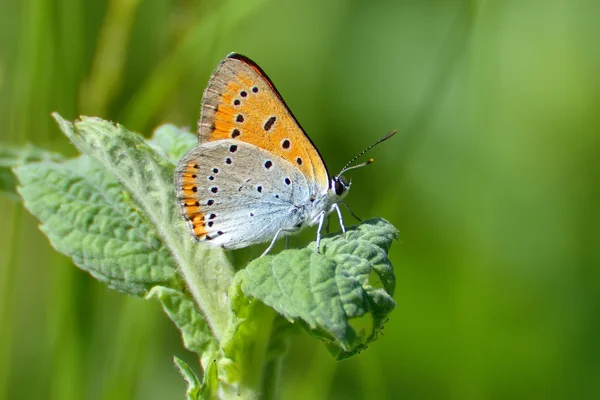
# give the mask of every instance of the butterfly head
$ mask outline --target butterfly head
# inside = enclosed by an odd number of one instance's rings
[[[343,176],[339,175],[333,177],[330,184],[330,189],[337,199],[340,200],[344,198],[347,194],[351,186],[351,181],[347,181]]]
[[[347,194],[351,186],[351,181],[346,181],[342,175],[347,171],[363,167],[373,162],[373,158],[359,164],[352,165],[355,161],[369,150],[378,144],[388,139],[397,133],[393,131],[376,142],[360,153],[344,166],[340,172],[335,176],[332,179],[330,183],[329,197],[334,199],[335,202],[342,200]]]

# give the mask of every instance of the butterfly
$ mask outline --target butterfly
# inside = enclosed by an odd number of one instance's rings
[[[263,255],[270,251],[278,238],[297,232],[305,227],[317,225],[317,249],[320,249],[321,231],[326,216],[336,210],[344,234],[345,229],[339,204],[347,194],[351,184],[342,177],[343,172],[369,164],[372,160],[350,167],[352,163],[369,149],[392,136],[395,131],[376,142],[346,165],[339,174],[330,178],[324,162],[316,147],[304,131],[271,81],[260,67],[248,58],[236,53],[231,53],[221,61],[211,76],[203,95],[200,119],[198,123],[198,145],[192,149],[179,161],[175,174],[176,193],[181,212],[193,237],[200,242],[220,246],[225,249],[237,249],[264,242],[271,242]]]

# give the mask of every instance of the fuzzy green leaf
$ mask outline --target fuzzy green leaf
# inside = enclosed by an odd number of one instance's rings
[[[157,286],[152,289],[146,298],[157,298],[161,303],[165,311],[181,332],[183,341],[186,348],[201,355],[202,357],[202,365],[206,366],[213,355],[218,349],[218,344],[212,335],[207,322],[198,309],[191,296],[178,290]]]
[[[175,126],[166,124],[159,127],[155,130],[151,139],[146,142],[160,155],[169,160],[172,164],[176,165],[181,158],[193,147],[197,144],[198,140],[196,134],[181,130]]]
[[[85,157],[62,164],[48,162],[28,164],[14,169],[21,185],[18,189],[29,211],[42,222],[41,228],[55,248],[73,259],[74,263],[111,287],[130,294],[143,295],[152,287],[158,285],[181,289],[183,284],[169,251],[159,239],[155,230],[126,202],[120,184],[97,163]]]
[[[385,220],[379,219],[365,222],[354,228],[349,229],[346,238],[343,234],[324,238],[321,243],[321,254],[317,253],[315,242],[307,248],[298,250],[286,250],[274,256],[267,256],[254,260],[240,274],[241,289],[247,297],[257,299],[271,307],[292,322],[299,321],[313,334],[324,340],[337,359],[346,358],[362,350],[375,339],[395,304],[392,298],[395,286],[393,268],[387,256],[391,243],[397,236],[397,230]]]
[[[34,162],[48,161],[49,162],[62,160],[63,157],[59,154],[51,152],[35,146],[28,144],[22,147],[15,147],[4,144],[0,144],[0,192],[4,192],[13,198],[18,198],[16,191],[17,181],[11,169],[12,168]]]
[[[173,361],[188,384],[186,395],[187,400],[216,400],[220,398],[219,394],[219,381],[217,371],[216,363],[212,362],[206,366],[202,381],[201,383],[200,380],[189,366],[182,360],[175,356]]]
[[[194,298],[211,325],[211,329],[219,340],[227,324],[229,307],[227,297],[227,293],[234,271],[222,250],[194,243],[176,206],[173,178],[175,165],[154,149],[160,146],[165,154],[175,157],[176,151],[162,139],[156,139],[151,147],[140,135],[128,131],[120,125],[96,118],[82,117],[73,123],[64,120],[57,114],[53,114],[63,131],[81,151],[99,161],[105,168],[107,173],[114,175],[130,195],[137,206],[146,218],[158,232],[160,238],[170,251],[184,276]]]
[[[186,394],[187,400],[199,400],[200,398],[201,384],[199,379],[193,371],[186,362],[175,356],[174,358],[174,362],[179,371],[188,384],[188,388]]]
[[[220,383],[217,367],[216,359],[211,362],[205,367],[204,372],[200,394],[199,398],[205,400],[215,400],[223,397],[219,396],[220,390]]]

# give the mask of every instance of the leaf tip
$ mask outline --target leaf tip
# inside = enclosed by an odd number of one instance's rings
[[[187,395],[188,400],[194,399],[198,399],[201,389],[201,384],[200,380],[186,362],[176,356],[173,357],[175,366],[176,366],[180,373],[188,384]]]
[[[65,119],[57,112],[52,112],[51,115],[57,123],[62,132],[70,139],[73,139],[75,133],[74,128],[74,124],[71,122]]]

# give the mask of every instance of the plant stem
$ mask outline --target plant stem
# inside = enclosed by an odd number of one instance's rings
[[[181,271],[188,285],[188,289],[194,298],[198,307],[202,312],[210,326],[214,336],[220,342],[229,323],[229,309],[230,311],[229,299],[227,290],[233,278],[235,269],[228,258],[221,249],[210,249],[202,253],[202,259],[199,265],[195,265],[188,260],[182,259],[178,260]],[[219,282],[222,287],[209,287],[208,282]],[[216,274],[220,275],[221,279],[217,280],[210,278]]]
[[[236,332],[237,337],[232,340],[237,343],[229,349],[225,350],[227,358],[235,364],[227,366],[237,371],[235,390],[228,390],[224,398],[247,399],[276,399],[279,380],[279,365],[281,357],[280,352],[273,351],[273,339],[281,333],[274,328],[277,315],[274,310],[255,300],[251,300],[243,317],[242,327]]]
[[[278,399],[278,394],[279,386],[283,356],[276,356],[266,363],[264,368],[263,381],[263,399]]]

